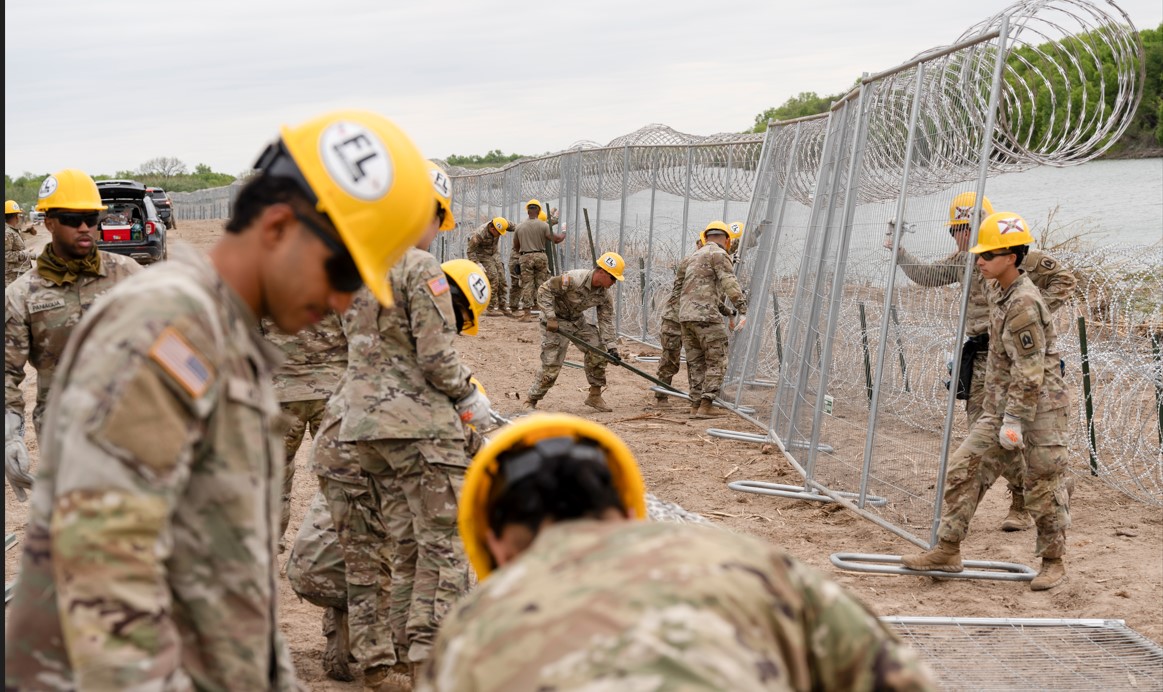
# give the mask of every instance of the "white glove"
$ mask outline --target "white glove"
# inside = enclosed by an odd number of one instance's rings
[[[885,235],[883,243],[884,248],[891,251],[893,248],[893,235],[892,230]]]
[[[23,419],[19,414],[12,412],[5,412],[5,474],[18,500],[24,502],[27,498],[26,490],[32,489],[33,479],[30,473],[30,464],[27,448],[23,439]]]
[[[1020,419],[1007,413],[1004,417],[1004,421],[999,433],[999,441],[1002,447],[1007,450],[1014,450],[1024,448],[1024,443]]]
[[[491,411],[491,401],[475,386],[469,394],[455,403],[456,409],[461,419],[465,424],[472,425],[480,431],[491,429],[493,425],[493,417]]]
[[[729,327],[732,332],[738,332],[743,328],[747,321],[747,315],[741,315],[739,316],[730,318],[729,323]]]

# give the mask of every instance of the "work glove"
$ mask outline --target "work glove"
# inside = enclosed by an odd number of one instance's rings
[[[607,352],[610,357],[616,361],[621,362],[621,358],[619,353],[616,347],[610,347]]]
[[[999,432],[999,441],[1002,447],[1007,450],[1014,450],[1024,448],[1024,444],[1021,425],[1021,420],[1015,416],[1008,414],[1004,416],[1003,424]]]
[[[739,332],[743,328],[747,321],[747,315],[741,315],[737,317],[729,319],[729,327],[732,332]]]
[[[555,318],[549,318],[546,322],[546,328],[547,332],[553,333],[558,332],[559,326],[558,320]]]
[[[456,402],[455,407],[463,423],[474,426],[480,430],[489,430],[493,423],[493,417],[491,411],[491,403],[486,395],[474,386],[471,393]]]
[[[23,439],[23,418],[15,412],[5,412],[5,474],[18,500],[22,502],[27,500],[26,490],[32,489],[33,479],[30,473],[30,463],[27,448]]]
[[[893,250],[893,234],[891,230],[884,236],[883,247],[887,250]]]

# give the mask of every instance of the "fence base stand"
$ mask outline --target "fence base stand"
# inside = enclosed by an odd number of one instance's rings
[[[743,432],[726,429],[710,428],[706,432],[712,436],[737,441],[764,444],[775,443],[774,439],[767,435]],[[785,442],[786,449],[806,449],[811,445],[806,441]],[[817,444],[817,451],[831,454],[835,450],[830,446],[825,444]]]
[[[833,502],[832,498],[811,490],[804,486],[798,486],[757,481],[742,480],[729,483],[728,487],[733,490],[744,492],[802,500],[825,502]],[[878,507],[884,506],[888,503],[886,498],[869,495],[866,499],[866,503]],[[846,499],[859,500],[859,493],[843,492],[837,492],[836,494]]]
[[[17,537],[15,533],[6,534],[5,541],[5,552],[12,548],[17,542]]]
[[[1037,575],[1036,571],[1026,565],[1005,562],[970,560],[963,560],[964,570],[957,573],[933,570],[910,570],[900,565],[901,557],[896,555],[845,553],[834,553],[830,558],[833,565],[840,569],[857,572],[913,576],[925,576],[946,579],[973,579],[1007,581],[1030,581]]]
[[[673,391],[660,386],[654,385],[649,390],[659,394],[663,394],[688,401],[690,401],[689,394]],[[721,402],[716,399],[714,406],[725,409],[737,411],[741,413],[750,415],[755,413],[755,407],[741,406],[734,408]]]

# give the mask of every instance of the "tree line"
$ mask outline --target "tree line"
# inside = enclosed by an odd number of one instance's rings
[[[1035,48],[1021,47],[1011,54],[1006,79],[1014,82],[1029,74],[1028,83],[1037,86],[1034,95],[1036,108],[1023,111],[1023,121],[1012,126],[1015,131],[1032,130],[1031,142],[1041,142],[1053,125],[1068,122],[1067,112],[1078,113],[1082,105],[1084,88],[1087,100],[1103,99],[1107,113],[1113,107],[1119,88],[1113,69],[1111,49],[1103,40],[1090,40],[1084,35],[1064,39],[1060,48],[1048,43]],[[1156,151],[1163,146],[1163,23],[1158,28],[1139,31],[1144,51],[1144,79],[1142,99],[1130,125],[1120,139],[1107,154],[1115,157],[1128,152]],[[753,127],[749,131],[758,133],[766,131],[768,121],[783,121],[827,112],[831,104],[848,92],[822,96],[814,92],[803,92],[788,99],[781,105],[767,109],[755,116]],[[1095,51],[1106,66],[1101,76],[1089,60],[1084,66],[1087,84],[1075,84],[1068,94],[1063,83],[1046,84],[1039,74],[1055,78],[1059,71],[1051,66],[1046,54],[1052,56],[1082,45]],[[1099,89],[1100,79],[1106,90]]]

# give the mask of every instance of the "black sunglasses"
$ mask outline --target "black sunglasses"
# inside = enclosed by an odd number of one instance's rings
[[[295,211],[296,218],[305,226],[321,239],[333,254],[325,261],[324,266],[329,282],[336,291],[351,293],[356,291],[363,286],[363,280],[355,263],[347,248],[313,220],[300,212]]]
[[[77,228],[84,224],[90,227],[96,227],[100,218],[100,212],[96,211],[88,211],[84,212],[51,212],[48,217],[56,220],[60,223],[65,226]]]
[[[948,229],[950,236],[955,236],[958,232],[968,231],[969,229],[968,225],[960,225],[958,226],[950,226]]]
[[[984,251],[977,255],[986,261],[990,261],[997,257],[1015,254],[1011,251],[998,252],[996,251]]]

